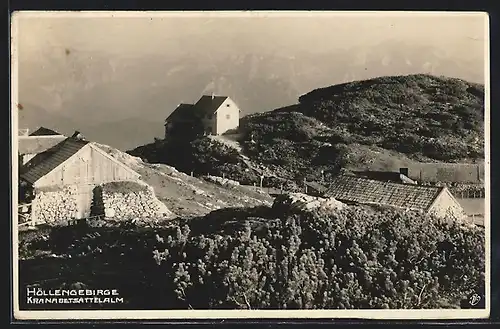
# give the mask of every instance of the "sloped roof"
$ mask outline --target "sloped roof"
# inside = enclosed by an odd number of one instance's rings
[[[193,117],[194,112],[195,114],[195,105],[191,104],[182,103],[177,106],[177,107],[168,117],[165,121],[165,125],[169,122],[177,121],[185,119],[186,120],[191,120]]]
[[[61,134],[51,129],[43,127],[41,127],[39,128],[30,134],[28,135],[31,136],[36,136],[53,135],[61,135]]]
[[[207,114],[212,114],[216,112],[217,110],[228,97],[226,96],[211,96],[203,95],[198,101],[195,105],[197,109]]]
[[[40,154],[41,159],[36,157],[29,161],[25,167],[30,167],[26,172],[21,174],[21,178],[32,184],[49,173],[84,147],[90,142],[87,141],[79,140],[70,137],[52,148],[46,151],[45,154]],[[38,162],[31,167],[29,166],[31,162]]]
[[[354,202],[364,204],[377,204],[415,210],[420,210],[427,211],[437,197],[445,187],[424,186],[381,181],[349,175],[338,175],[332,182],[326,194],[326,196],[335,198],[342,201]]]
[[[27,154],[37,154],[45,151],[58,144],[66,139],[66,137],[62,135],[50,135],[46,136],[18,136],[18,153],[22,155]]]

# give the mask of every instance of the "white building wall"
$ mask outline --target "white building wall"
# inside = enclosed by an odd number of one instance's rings
[[[221,105],[218,110],[216,114],[216,121],[214,134],[220,135],[231,129],[235,129],[239,127],[239,119],[240,111],[237,105],[228,97]]]

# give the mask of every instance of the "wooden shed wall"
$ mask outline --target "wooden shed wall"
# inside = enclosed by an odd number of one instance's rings
[[[138,176],[124,167],[95,150],[89,144],[83,148],[59,168],[57,168],[47,175],[39,180],[34,186],[38,187],[53,186],[57,185],[90,184],[100,184],[114,181],[135,180]]]
[[[446,189],[438,197],[433,206],[429,209],[429,213],[433,213],[438,217],[443,218],[449,215],[455,218],[462,218],[465,214],[462,207],[449,191],[450,190]]]

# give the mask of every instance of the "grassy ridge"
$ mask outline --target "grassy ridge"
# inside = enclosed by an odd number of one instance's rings
[[[400,167],[409,167],[414,172],[423,172],[423,180],[464,180],[469,183],[478,183],[475,165],[450,170],[443,165],[420,164],[446,162],[465,163],[478,162],[480,167],[484,157],[484,86],[457,79],[418,74],[405,76],[382,77],[364,81],[359,81],[318,89],[300,97],[299,103],[272,111],[246,116],[240,120],[240,143],[246,156],[255,163],[264,165],[281,177],[300,183],[304,178],[316,180],[334,175],[342,168],[372,170],[394,170]],[[217,175],[223,174],[232,179],[258,182],[258,177],[248,172],[235,151],[205,138],[194,139],[178,136],[134,149],[132,154],[146,157],[173,165],[180,170],[190,172],[192,168]]]

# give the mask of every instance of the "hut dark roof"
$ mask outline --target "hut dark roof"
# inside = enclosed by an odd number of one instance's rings
[[[195,105],[191,104],[182,103],[177,106],[177,107],[168,117],[165,121],[165,125],[169,123],[169,122],[188,121],[192,120],[195,114]]]
[[[30,134],[28,135],[31,136],[37,136],[54,135],[61,135],[61,134],[51,129],[43,127],[41,127],[39,128]]]
[[[424,186],[409,184],[405,184],[368,179],[368,178],[349,175],[339,175],[332,181],[328,190],[325,194],[328,197],[333,197],[337,200],[365,204],[377,204],[407,209],[428,211],[435,200],[445,187]]]
[[[211,96],[203,95],[198,101],[195,105],[197,109],[201,111],[206,114],[214,114],[222,104],[228,97],[226,96]]]
[[[57,167],[75,154],[86,145],[90,142],[70,137],[47,151],[36,156],[27,163],[26,166],[27,170],[21,174],[21,178],[30,183],[33,184],[41,178],[49,173]]]

